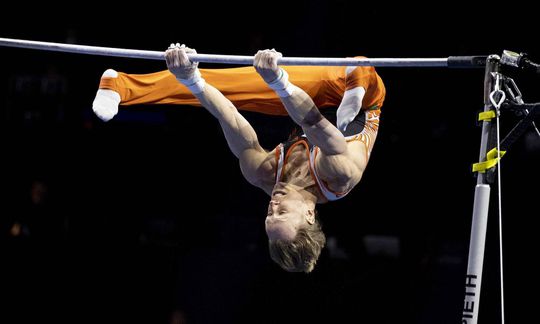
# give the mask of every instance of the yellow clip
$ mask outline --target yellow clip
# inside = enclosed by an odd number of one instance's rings
[[[497,151],[498,152],[496,148],[491,149],[486,155],[486,161],[473,164],[473,172],[477,172],[484,173],[488,169],[495,167],[499,160],[505,155],[506,151],[500,151],[500,157],[499,159]]]
[[[491,119],[496,117],[496,114],[494,110],[488,110],[490,111],[486,111],[479,113],[478,121],[491,121]]]

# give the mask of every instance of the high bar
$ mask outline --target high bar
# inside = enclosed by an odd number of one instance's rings
[[[446,58],[324,58],[302,57],[283,57],[278,60],[278,65],[315,66],[363,66],[386,67],[436,67],[469,68],[484,67],[487,56],[451,56]],[[116,48],[48,42],[5,38],[0,38],[0,46],[32,49],[93,55],[158,60],[164,60],[165,51],[154,51]],[[207,54],[188,54],[191,61],[197,62],[244,65],[252,65],[254,56]]]

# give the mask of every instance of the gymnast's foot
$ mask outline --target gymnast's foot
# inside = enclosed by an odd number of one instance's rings
[[[121,98],[119,94],[115,91],[108,89],[99,89],[93,102],[93,106],[92,107],[95,114],[102,120],[106,122],[113,118],[118,112],[118,105],[120,104]],[[109,69],[103,73],[102,78],[115,78],[119,75],[115,70]]]

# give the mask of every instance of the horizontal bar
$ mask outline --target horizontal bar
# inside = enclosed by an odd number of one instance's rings
[[[337,58],[319,58],[297,57],[284,57],[279,59],[278,65],[304,65],[327,66],[363,66],[386,67],[449,67],[448,58]],[[46,42],[4,38],[0,38],[0,46],[23,48],[94,55],[159,60],[164,60],[164,52],[158,51],[138,50],[81,45]],[[228,55],[206,54],[188,54],[190,60],[197,62],[231,64],[246,65],[253,65],[253,56]],[[472,67],[467,65],[462,67]],[[461,67],[452,65],[452,67]]]

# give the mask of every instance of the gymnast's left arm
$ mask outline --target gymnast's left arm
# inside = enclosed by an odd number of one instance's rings
[[[312,144],[316,145],[321,151],[316,161],[319,173],[322,179],[331,179],[332,184],[336,185],[340,188],[350,188],[360,181],[366,162],[361,154],[357,154],[358,148],[348,144],[343,135],[335,126],[322,115],[311,98],[306,92],[290,83],[286,71],[277,67],[277,60],[282,54],[273,50],[267,50],[256,53],[254,64],[257,71],[269,86],[276,91],[290,116],[296,123],[302,127],[305,134]],[[352,106],[356,106],[360,111],[361,99],[352,95],[348,100],[344,101],[340,107],[343,110],[351,110]],[[351,115],[347,114],[345,119],[349,119]]]
[[[254,60],[254,67],[270,88],[274,90],[280,98],[286,109],[289,115],[298,125],[302,127],[305,134],[312,143],[320,148],[326,155],[336,155],[345,153],[347,149],[347,144],[344,137],[336,127],[322,115],[310,96],[304,91],[288,81],[288,75],[286,71],[278,67],[277,60],[281,57],[281,53],[271,50],[264,50],[257,53]]]

